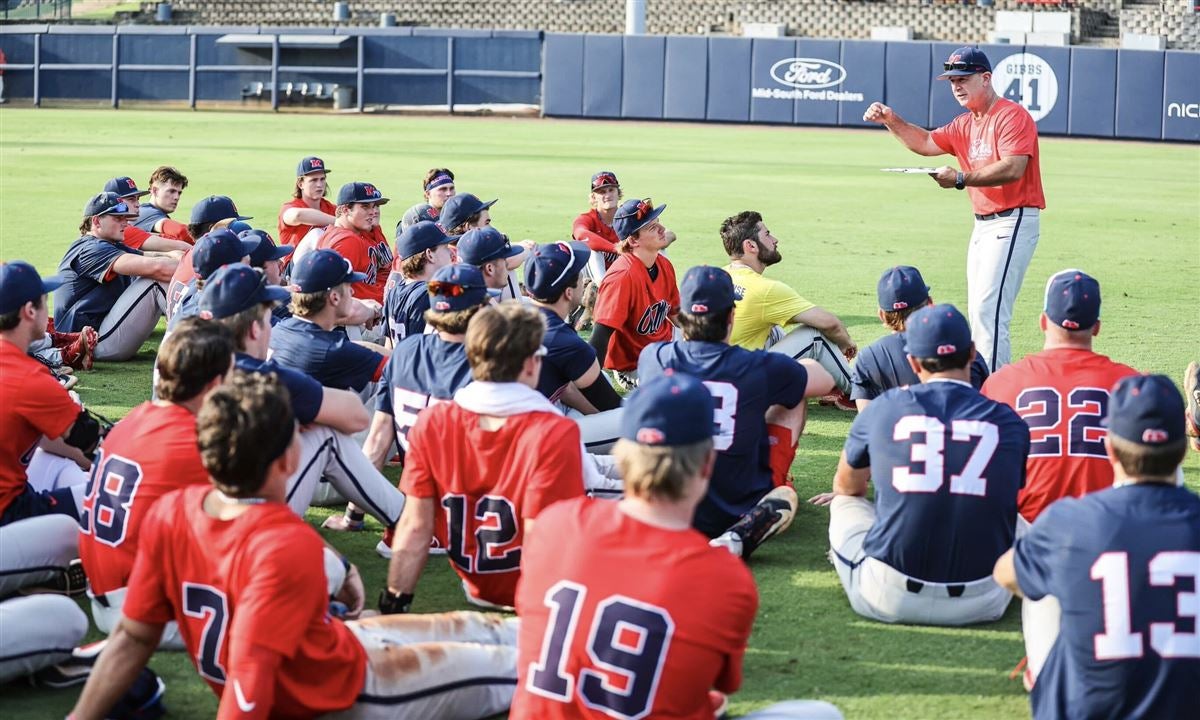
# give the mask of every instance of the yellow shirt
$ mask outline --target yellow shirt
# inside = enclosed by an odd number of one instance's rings
[[[764,348],[772,327],[777,325],[782,326],[788,325],[796,315],[816,307],[790,287],[779,281],[766,278],[747,267],[730,264],[724,268],[732,277],[735,286],[743,295],[742,300],[736,302],[734,323],[731,344],[754,350]]]

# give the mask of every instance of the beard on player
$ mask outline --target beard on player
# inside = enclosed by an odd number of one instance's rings
[[[755,239],[759,251],[758,256],[759,261],[765,266],[768,267],[778,263],[782,260],[782,256],[777,247],[773,248],[769,248],[759,241]]]

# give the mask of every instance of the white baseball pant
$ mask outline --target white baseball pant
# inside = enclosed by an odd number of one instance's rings
[[[127,593],[127,588],[120,588],[97,597],[89,591],[93,620],[98,630],[107,635],[111,635],[121,619],[124,601]],[[186,646],[181,636],[176,622],[170,621],[165,625],[157,649],[169,651],[181,651],[186,650]]]
[[[827,702],[811,700],[793,700],[776,703],[761,710],[752,712],[741,716],[742,720],[844,720],[844,717],[837,707]]]
[[[1011,362],[1010,324],[1016,299],[1040,236],[1040,211],[1036,208],[1016,208],[1009,216],[975,221],[967,255],[967,276],[968,310],[973,339],[978,353],[987,360],[991,373]]]
[[[1027,669],[1032,679],[1036,680],[1059,634],[1061,617],[1061,607],[1057,599],[1050,594],[1039,600],[1022,599],[1022,630],[1027,660]],[[1028,533],[1031,526],[1027,520],[1018,515],[1015,537],[1019,538]]]
[[[56,366],[63,364],[61,349],[53,347],[52,341],[49,335],[47,334],[42,337],[31,342],[27,350],[28,353],[40,359]]]
[[[777,339],[777,333],[773,331],[768,339],[767,350],[788,355],[796,360],[807,358],[815,361],[831,374],[837,387],[848,394],[851,388],[850,379],[851,375],[849,365],[838,346],[812,327],[805,325],[799,325]]]
[[[75,519],[67,515],[54,514],[31,517],[0,526],[0,596],[12,594],[24,587],[48,582],[66,570],[71,561],[79,557],[78,545],[79,525]]]
[[[623,407],[588,415],[584,415],[577,412],[571,412],[566,414],[576,422],[580,429],[582,441],[586,450],[591,454],[601,455],[610,453],[613,446],[621,436],[621,427],[623,415]]]
[[[367,671],[363,689],[355,704],[345,710],[322,716],[331,720],[358,720],[420,718],[471,719],[487,717],[504,711],[509,707],[516,684],[516,639],[519,623],[517,619],[475,612],[451,612],[425,615],[387,615],[346,622],[367,652]]]
[[[131,359],[149,337],[157,325],[159,318],[166,313],[166,285],[148,278],[140,277],[134,280],[118,299],[97,330],[99,337],[94,353],[95,360],[105,361],[123,361]]]
[[[70,597],[51,594],[39,594],[14,598],[0,602],[0,684],[25,676],[69,658],[74,648],[82,641],[88,630],[87,616]]]
[[[853,610],[864,617],[882,622],[951,626],[994,621],[1002,616],[1012,596],[990,577],[959,584],[940,584],[912,579],[875,558],[866,556],[862,549],[863,541],[876,520],[875,505],[865,498],[837,495],[830,505],[829,537],[834,556],[833,562]]]
[[[89,474],[79,467],[73,460],[48,452],[41,448],[37,448],[28,465],[26,474],[29,485],[35,492],[50,491],[86,484]]]
[[[395,525],[404,506],[405,496],[378,471],[351,437],[325,426],[318,425],[302,431],[299,439],[301,451],[300,468],[287,484],[287,503],[301,518],[312,503],[318,485],[323,479],[333,485],[340,495],[387,526]]]

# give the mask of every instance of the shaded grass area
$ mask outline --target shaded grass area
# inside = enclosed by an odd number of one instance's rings
[[[331,169],[332,194],[342,182],[368,179],[394,200],[383,212],[388,229],[420,195],[419,181],[427,167],[453,167],[461,190],[501,200],[492,213],[496,226],[515,238],[566,240],[574,215],[586,208],[587,178],[600,168],[616,171],[627,195],[669,204],[663,222],[681,238],[670,250],[678,271],[702,262],[724,264],[717,228],[723,218],[746,208],[759,209],[781,244],[784,261],[769,272],[844,319],[861,346],[885,333],[875,317],[875,282],[882,269],[900,262],[920,266],[937,300],[965,304],[965,254],[972,220],[963,194],[939,190],[926,178],[885,176],[877,168],[907,163],[912,157],[881,132],[490,119],[0,109],[0,259],[28,259],[50,273],[74,237],[82,204],[111,176],[128,174],[143,183],[157,164],[176,164],[191,180],[176,218],[185,221],[192,203],[209,194],[229,194],[255,226],[274,230],[277,208],[289,197],[295,163],[306,154],[320,154]],[[1025,693],[1006,674],[1022,656],[1017,605],[998,623],[958,630],[873,624],[852,614],[826,556],[827,510],[805,506],[787,534],[761,548],[752,564],[762,601],[746,662],[746,680],[732,707],[738,713],[791,697],[834,701],[849,718],[1010,718],[1028,715]],[[1036,321],[1044,278],[1063,267],[1081,267],[1100,278],[1105,291],[1104,324],[1096,349],[1141,369],[1179,377],[1188,360],[1200,354],[1194,278],[1200,270],[1200,148],[1186,146],[1042,140],[1042,162],[1049,209],[1042,215],[1042,236],[1015,313],[1014,357],[1041,346]],[[852,416],[814,406],[793,472],[802,499],[827,489]],[[115,419],[147,397],[156,334],[133,363],[98,365],[76,388],[89,405]],[[216,702],[183,654],[159,654],[151,664],[169,682],[168,703],[175,718],[213,717]],[[76,691],[34,691],[15,684],[0,689],[6,718],[62,717],[71,707]],[[443,559],[433,558],[422,579],[414,608],[419,611],[466,608],[456,579]],[[328,536],[359,565],[372,599],[383,584],[386,564],[374,554],[377,532]],[[1193,455],[1185,469],[1190,486],[1200,486],[1200,466]],[[316,525],[333,510],[313,509],[308,517]]]

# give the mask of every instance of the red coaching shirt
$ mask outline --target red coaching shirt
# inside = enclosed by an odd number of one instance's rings
[[[46,366],[35,360],[12,343],[0,339],[0,464],[0,513],[4,512],[12,501],[23,492],[27,484],[26,469],[38,444],[43,436],[53,439],[61,437],[74,422],[81,409],[62,386],[55,380]]]
[[[497,605],[512,606],[520,570],[525,521],[535,519],[551,502],[583,495],[581,437],[576,422],[550,412],[531,412],[509,416],[497,430],[484,430],[480,425],[481,416],[451,401],[423,409],[408,436],[409,449],[400,487],[410,497],[437,499],[435,535],[472,596]]]
[[[672,340],[673,327],[668,318],[678,310],[680,302],[675,272],[670,261],[660,253],[655,260],[656,276],[652,278],[650,270],[634,255],[628,253],[622,255],[610,266],[601,283],[593,315],[595,321],[614,329],[604,363],[604,368],[625,371],[636,369],[641,350],[652,342]]]
[[[707,538],[694,529],[668,530],[630,518],[612,501],[576,499],[549,507],[538,519],[527,542],[516,606],[521,623],[518,647],[518,681],[511,717],[545,720],[628,717],[713,719],[708,690],[737,691],[742,681],[742,660],[759,601],[753,578],[743,562],[721,549],[709,547]]]
[[[1107,413],[1109,392],[1119,379],[1139,373],[1133,368],[1113,361],[1105,356],[1084,349],[1053,349],[1034,354],[1002,368],[988,378],[980,391],[987,397],[1010,406],[1022,417],[1030,428],[1031,446],[1028,457],[1026,486],[1018,493],[1018,510],[1031,524],[1045,507],[1062,497],[1076,497],[1112,486],[1113,475],[1105,450],[1106,431],[1100,423]]]
[[[350,707],[364,686],[366,651],[340,620],[329,617],[322,542],[316,531],[282,503],[256,504],[234,520],[218,520],[205,513],[201,504],[212,488],[196,486],[170,493],[156,503],[147,517],[122,614],[133,620],[156,625],[176,620],[194,665],[223,703],[219,717],[241,717],[225,705],[257,705],[253,717],[306,718]],[[227,675],[241,664],[255,646],[283,656],[275,676],[273,702],[225,691]]]
[[[573,223],[572,236],[575,240],[585,242],[591,251],[603,253],[606,267],[611,266],[616,260],[618,256],[617,246],[619,239],[614,229],[602,220],[597,210],[593,209],[578,216]]]
[[[328,248],[334,250],[350,261],[354,271],[366,274],[367,280],[352,285],[352,293],[356,298],[373,300],[382,304],[385,290],[392,267],[393,257],[390,247],[380,228],[376,226],[372,232],[365,235],[352,229],[331,226],[321,237],[317,244],[318,249]]]
[[[292,208],[309,209],[307,203],[301,198],[296,198],[283,204],[279,212],[277,230],[280,245],[298,246],[308,232],[319,226],[307,225],[286,225],[283,220],[283,215],[286,210]],[[331,216],[336,214],[336,206],[326,198],[321,198],[318,210]]]
[[[961,113],[949,123],[931,132],[932,139],[943,151],[955,155],[963,172],[976,170],[1010,156],[1024,155],[1030,157],[1023,176],[1014,182],[999,186],[966,188],[976,214],[987,215],[1009,209],[1023,207],[1046,208],[1040,174],[1038,137],[1036,123],[1021,105],[1000,97],[982,119],[976,121],[970,112]]]
[[[83,504],[79,544],[80,556],[93,593],[99,595],[125,587],[132,571],[143,522],[151,507],[167,492],[192,485],[209,486],[208,475],[202,464],[197,444],[196,419],[190,411],[178,405],[159,405],[147,402],[136,407],[116,425],[105,439],[91,476]]]

